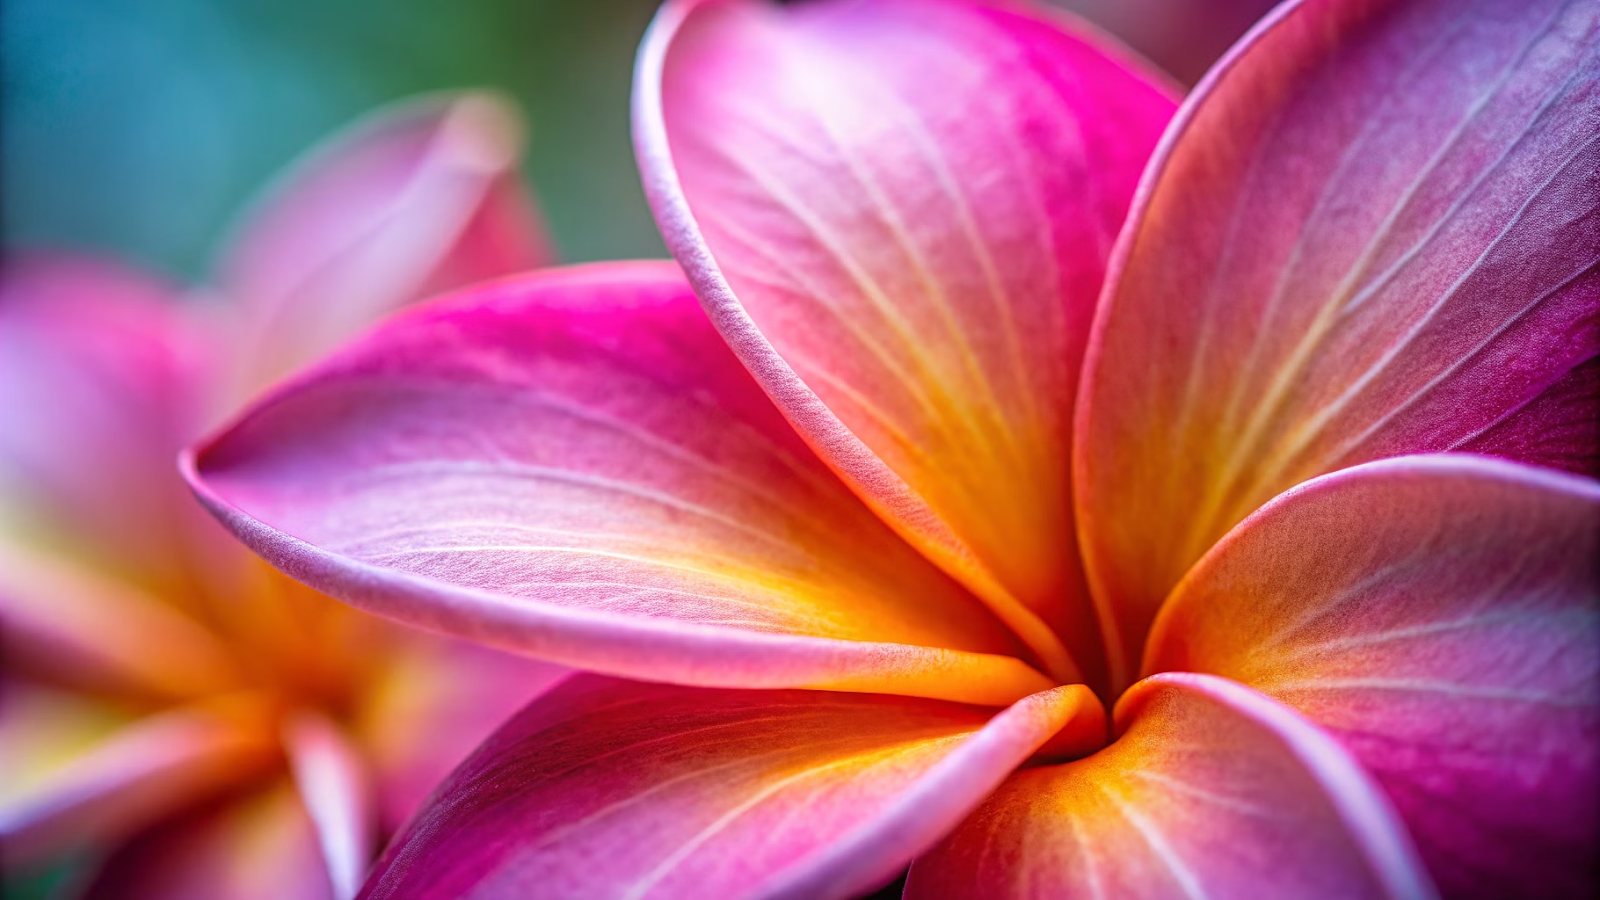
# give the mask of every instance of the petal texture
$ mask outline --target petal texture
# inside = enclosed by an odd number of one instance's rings
[[[550,261],[541,226],[518,175],[523,126],[514,107],[496,95],[483,93],[435,94],[405,101],[375,113],[326,142],[288,172],[238,228],[219,267],[217,288],[246,306],[242,390],[246,392],[322,354],[395,308],[437,291],[530,268]]]
[[[664,6],[641,51],[636,87],[636,142],[645,185],[669,247],[687,270],[719,330],[813,447],[896,529],[984,598],[1064,682],[1098,670],[1098,644],[1073,545],[1067,466],[1072,396],[1105,261],[1141,168],[1174,107],[1166,90],[1096,41],[1019,8],[895,1],[878,3],[676,2]]]
[[[883,526],[805,447],[715,334],[674,265],[647,263],[583,267],[501,282],[399,321],[265,402],[198,455],[194,478],[204,500],[253,548],[303,582],[365,608],[497,646],[609,673],[708,685],[833,687],[948,697],[1001,705],[1049,685],[1015,655],[1023,650],[985,608]]]
[[[579,674],[539,699],[506,725],[441,787],[434,801],[391,846],[366,887],[363,898],[521,897],[533,891],[547,896],[600,897],[747,896],[848,897],[879,886],[962,817],[1015,767],[1050,741],[1063,752],[1081,752],[1104,741],[1104,712],[1082,685],[1052,689],[1002,711],[913,698],[806,691],[728,691],[641,684]]]
[[[1089,351],[1074,464],[1086,565],[1117,646],[1114,669],[1131,678],[1145,629],[1168,591],[1217,538],[1272,496],[1309,477],[1376,458],[1477,447],[1593,471],[1598,461],[1592,406],[1546,398],[1575,369],[1593,397],[1600,324],[1600,8],[1591,2],[1498,0],[1339,3],[1309,0],[1284,7],[1228,57],[1190,99],[1154,164],[1118,250]]]
[[[1287,708],[1254,691],[1224,679],[1187,673],[1158,675],[1133,686],[1117,704],[1118,736],[1111,746],[1083,760],[1019,771],[937,848],[914,863],[904,894],[909,897],[1142,897],[1421,898],[1434,894],[1401,826],[1376,786],[1335,742]]]
[[[1151,634],[1151,669],[1192,669],[1232,677],[1275,696],[1333,733],[1377,776],[1402,813],[1441,885],[1452,896],[1588,896],[1597,882],[1594,849],[1600,838],[1600,518],[1600,487],[1592,481],[1491,460],[1463,456],[1406,458],[1373,463],[1323,477],[1282,496],[1230,533],[1179,586]]]

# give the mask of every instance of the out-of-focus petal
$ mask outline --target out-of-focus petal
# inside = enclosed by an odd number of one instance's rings
[[[96,559],[165,592],[183,584],[183,519],[194,505],[172,473],[175,454],[197,429],[203,401],[198,392],[208,368],[198,336],[172,301],[175,292],[152,277],[105,260],[37,253],[6,260],[0,274],[0,524],[36,540],[51,539],[71,553]]]
[[[1016,655],[1025,652],[986,608],[902,542],[814,458],[711,328],[675,265],[637,262],[554,270],[488,285],[399,320],[258,405],[193,459],[190,478],[204,500],[246,543],[297,579],[364,608],[495,646],[607,673],[712,686],[819,687],[928,695],[1000,705],[1049,685]]]
[[[1237,679],[1281,699],[1336,735],[1377,778],[1394,800],[1446,893],[1464,896],[1589,896],[1595,887],[1600,806],[1600,484],[1499,461],[1461,456],[1404,458],[1377,462],[1325,476],[1281,496],[1230,533],[1177,588],[1151,634],[1149,669],[1193,669]]]
[[[236,795],[149,830],[120,848],[106,863],[88,892],[87,900],[285,900],[336,900],[318,848],[318,837],[312,822],[292,786],[281,782],[255,792]]]
[[[1567,426],[1594,419],[1592,407],[1539,400],[1600,349],[1600,6],[1559,0],[1431,0],[1349,3],[1310,0],[1285,6],[1226,59],[1190,99],[1153,164],[1117,252],[1088,353],[1074,464],[1080,531],[1091,585],[1114,632],[1118,671],[1131,678],[1145,629],[1169,590],[1216,539],[1271,497],[1306,478],[1375,458],[1470,448],[1487,433],[1537,415],[1522,431],[1571,439],[1567,448],[1530,445],[1530,457],[1594,468],[1599,453],[1593,428]],[[1517,454],[1515,441],[1490,445]]]
[[[1220,678],[1185,673],[1159,675],[1133,686],[1117,704],[1116,721],[1120,736],[1107,748],[1086,759],[1019,771],[934,850],[913,864],[905,894],[906,898],[1043,896],[1067,898],[1267,897],[1426,898],[1434,892],[1405,832],[1380,791],[1336,742],[1287,708],[1250,689]]]
[[[392,845],[363,892],[365,898],[576,896],[850,897],[883,883],[966,814],[1013,769],[1041,747],[1081,753],[1104,742],[1104,712],[1084,686],[1056,688],[1023,700],[1003,711],[914,698],[812,691],[744,691],[693,689],[577,675],[537,700],[494,736],[442,786],[436,798]]]
[[[119,696],[185,698],[238,686],[238,674],[225,649],[202,626],[166,603],[125,582],[117,581],[28,547],[10,544],[0,537],[0,649],[9,672],[22,672],[57,683]]]
[[[503,722],[567,674],[563,668],[458,640],[418,633],[417,638],[391,651],[383,667],[369,676],[355,728],[377,779],[382,829],[389,834],[399,829],[438,784]]]
[[[942,2],[772,4],[692,1],[666,4],[643,43],[636,84],[636,142],[645,185],[669,247],[684,266],[716,325],[806,439],[895,529],[986,600],[1064,682],[1099,671],[1098,638],[1075,551],[1066,457],[1079,364],[1110,248],[1144,163],[1174,107],[1168,90],[1103,41],[1021,7]]]
[[[22,857],[35,856],[60,847],[115,840],[165,814],[260,773],[275,757],[277,743],[267,724],[267,709],[255,698],[231,697],[153,714],[115,732],[10,794],[0,812],[0,836],[10,852]]]
[[[298,710],[286,717],[283,740],[296,790],[314,825],[335,900],[350,900],[358,891],[376,848],[377,811],[373,794],[372,776],[358,748],[340,726],[318,711]]]
[[[233,235],[219,268],[217,287],[247,308],[243,390],[248,390],[315,358],[395,308],[441,290],[534,267],[551,261],[542,227],[518,175],[524,127],[511,102],[491,93],[471,92],[418,97],[381,110],[334,137],[289,171]]]

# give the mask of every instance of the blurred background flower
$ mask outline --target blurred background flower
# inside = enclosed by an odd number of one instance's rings
[[[386,101],[420,92],[455,87],[494,86],[516,97],[533,124],[525,171],[536,186],[562,260],[665,256],[638,186],[627,133],[628,93],[635,47],[657,3],[653,0],[354,0],[333,4],[299,0],[9,0],[0,7],[0,64],[3,68],[0,207],[6,244],[49,244],[102,249],[181,278],[201,277],[220,228],[264,179],[319,136]],[[1190,82],[1268,7],[1272,0],[1057,0],[1112,31],[1184,82]]]

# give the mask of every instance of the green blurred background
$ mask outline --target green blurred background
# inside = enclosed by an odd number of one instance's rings
[[[447,87],[498,86],[520,100],[532,126],[526,166],[564,260],[663,255],[638,186],[628,136],[628,91],[635,48],[657,0],[7,0],[0,7],[0,231],[7,245],[69,246],[107,252],[186,280],[203,276],[215,237],[257,187],[301,150],[362,112],[398,96]],[[1269,4],[1266,0],[1078,0],[1060,3],[1097,20],[1184,80],[1190,81]]]

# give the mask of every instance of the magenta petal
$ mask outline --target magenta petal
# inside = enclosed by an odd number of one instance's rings
[[[237,361],[246,374],[240,389],[247,390],[312,360],[396,308],[430,294],[548,263],[552,256],[518,173],[524,128],[515,108],[496,94],[473,92],[416,97],[382,109],[325,142],[286,174],[232,236],[219,269],[217,288],[245,306],[247,332],[240,337],[248,355]]]
[[[1174,107],[1165,88],[1097,40],[1029,7],[940,2],[774,4],[742,1],[666,3],[641,48],[635,95],[636,144],[645,185],[669,247],[685,268],[718,328],[809,443],[893,527],[989,603],[1063,682],[1097,677],[1099,640],[1072,543],[1070,486],[1065,465],[1079,363],[1109,250],[1146,157]]]
[[[268,399],[196,455],[191,476],[203,500],[250,546],[295,577],[329,594],[405,621],[580,668],[692,684],[868,690],[1004,704],[1049,685],[1019,657],[1023,649],[983,606],[898,539],[809,452],[712,329],[675,265],[637,262],[555,270],[485,286],[397,321]]]
[[[105,260],[54,254],[35,254],[6,259],[0,279],[0,502],[7,506],[0,524],[21,524],[29,540],[50,539],[153,588],[166,588],[182,579],[182,522],[194,506],[172,474],[173,457],[199,426],[205,399],[198,391],[210,372],[200,336],[173,303],[177,291],[148,275]]]
[[[1019,771],[939,846],[913,864],[905,894],[907,898],[1059,897],[1064,898],[1428,898],[1434,893],[1400,822],[1376,785],[1330,737],[1281,704],[1236,683],[1207,675],[1174,673],[1154,676],[1132,687],[1116,705],[1117,739],[1089,758]]]
[[[361,895],[369,900],[390,898],[663,896],[841,898],[857,895],[886,881],[959,820],[1030,754],[1052,740],[1080,753],[1104,740],[1104,712],[1083,686],[1061,687],[1025,699],[1003,711],[914,698],[812,691],[741,691],[693,689],[578,675],[543,696],[510,721],[440,787],[433,801],[392,845]]]
[[[1286,493],[1233,530],[1181,583],[1156,622],[1148,653],[1150,670],[1185,669],[1226,675],[1275,696],[1336,735],[1377,778],[1400,809],[1437,879],[1451,896],[1591,896],[1597,883],[1595,847],[1600,843],[1600,536],[1600,486],[1591,480],[1465,455],[1384,460],[1328,475]]]
[[[1075,466],[1081,534],[1091,583],[1117,622],[1129,671],[1146,627],[1166,593],[1215,540],[1268,499],[1302,480],[1342,467],[1389,456],[1476,448],[1593,471],[1600,462],[1592,404],[1566,401],[1568,372],[1586,371],[1591,396],[1596,369],[1584,366],[1600,349],[1600,6],[1562,0],[1387,0],[1367,3],[1303,2],[1286,5],[1219,65],[1189,100],[1152,167],[1119,248],[1088,356]]]

